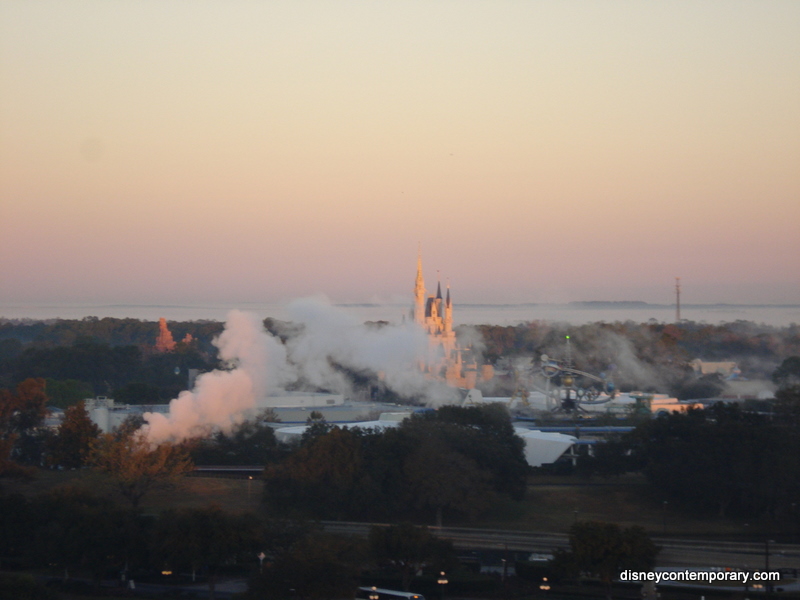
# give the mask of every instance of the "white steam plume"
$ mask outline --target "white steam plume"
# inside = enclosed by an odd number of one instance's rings
[[[432,403],[452,398],[454,391],[439,383],[424,378],[417,365],[427,357],[428,341],[426,333],[414,323],[398,325],[366,326],[347,313],[334,307],[325,298],[308,298],[295,301],[287,307],[292,320],[303,325],[301,333],[287,341],[289,357],[305,380],[312,385],[342,392],[348,391],[348,383],[339,371],[332,366],[331,361],[359,372],[380,373],[387,387],[399,394],[408,397],[420,397]]]
[[[601,335],[591,350],[597,356],[602,356],[614,363],[619,377],[641,389],[654,386],[663,389],[667,386],[663,381],[662,373],[654,366],[645,362],[638,357],[633,342],[629,339],[616,333],[606,331]]]
[[[231,366],[231,370],[216,370],[198,377],[194,390],[183,392],[170,403],[169,414],[145,413],[144,432],[151,442],[174,441],[206,434],[214,427],[226,431],[243,420],[246,412],[255,407],[258,400],[296,380],[313,387],[344,393],[350,392],[350,383],[333,363],[360,373],[379,374],[387,387],[402,396],[421,398],[431,405],[456,400],[459,393],[440,382],[427,380],[418,368],[425,359],[428,349],[427,334],[415,324],[368,326],[321,298],[295,300],[288,308],[292,320],[299,325],[284,345],[265,330],[261,321],[254,315],[238,311],[229,313],[224,332],[213,342],[219,349],[219,357]]]
[[[238,311],[231,311],[228,316],[223,333],[213,342],[219,349],[219,357],[231,366],[233,370],[217,370],[200,375],[193,391],[184,391],[175,399],[170,402],[169,414],[145,413],[145,431],[148,439],[154,443],[170,440],[180,440],[207,432],[213,426],[228,432],[234,424],[241,422],[244,412],[254,407],[256,400],[285,384],[291,373],[286,361],[286,352],[282,344],[265,331],[261,322],[255,315]]]

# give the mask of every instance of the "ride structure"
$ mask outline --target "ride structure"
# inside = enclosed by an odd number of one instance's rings
[[[570,336],[566,335],[565,359],[559,360],[554,359],[545,354],[541,354],[538,372],[532,378],[532,387],[537,391],[544,394],[547,407],[551,412],[572,414],[580,411],[587,412],[584,406],[607,404],[617,397],[617,390],[612,377],[614,365],[610,365],[608,371],[598,375],[576,368],[573,362]]]

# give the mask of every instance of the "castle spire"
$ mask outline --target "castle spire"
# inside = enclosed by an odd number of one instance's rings
[[[444,327],[446,332],[452,331],[452,305],[450,293],[450,289],[449,280],[447,282],[447,287],[445,304],[444,317]]]
[[[415,322],[420,324],[424,324],[425,318],[425,298],[426,294],[422,270],[421,245],[418,248],[418,253],[417,270],[414,291],[415,300],[413,317]]]

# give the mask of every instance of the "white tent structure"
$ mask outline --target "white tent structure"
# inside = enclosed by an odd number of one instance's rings
[[[515,427],[515,433],[525,441],[525,449],[524,451],[526,460],[530,466],[536,467],[546,464],[554,463],[559,458],[575,443],[576,438],[558,433],[544,432],[537,430]]]

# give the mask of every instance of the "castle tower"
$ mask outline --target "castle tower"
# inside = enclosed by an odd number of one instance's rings
[[[442,308],[443,301],[441,289],[441,284],[438,278],[438,270],[437,273],[437,293],[434,302],[436,309],[436,315],[438,319],[437,324],[437,328],[438,332],[443,331],[443,323],[441,322],[444,316]]]
[[[446,298],[445,302],[444,325],[444,329],[446,333],[451,332],[452,330],[452,304],[450,294],[450,287],[448,281],[447,287]]]
[[[447,285],[446,296],[442,296],[441,284],[438,280],[436,294],[427,297],[422,272],[421,256],[418,256],[416,281],[414,291],[414,306],[412,310],[414,321],[424,328],[428,336],[429,347],[427,360],[419,366],[428,378],[443,380],[450,386],[470,389],[476,386],[478,379],[478,365],[469,348],[462,349],[458,344],[453,326],[453,305],[448,281]],[[491,379],[493,374],[490,367],[483,365],[481,372],[482,379]]]
[[[415,302],[413,310],[413,321],[424,326],[425,324],[425,312],[426,307],[425,298],[426,293],[422,271],[421,251],[418,251],[417,271],[414,290],[414,294]]]

